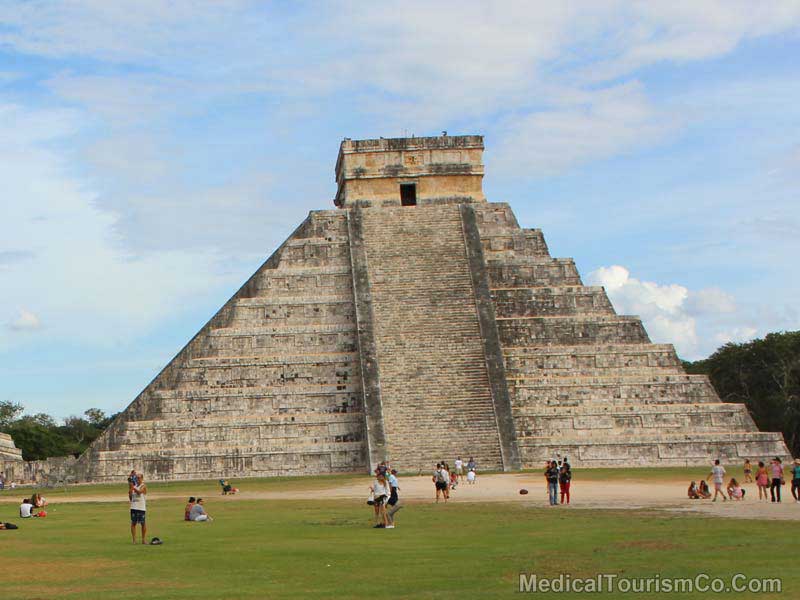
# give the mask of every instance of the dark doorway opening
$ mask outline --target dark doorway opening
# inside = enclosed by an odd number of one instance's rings
[[[416,191],[416,184],[400,184],[401,206],[414,206],[417,204]]]

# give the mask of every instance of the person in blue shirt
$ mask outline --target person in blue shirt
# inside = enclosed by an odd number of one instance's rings
[[[397,471],[393,468],[389,474],[387,481],[390,488],[390,496],[387,502],[387,515],[389,522],[388,528],[394,528],[394,514],[403,507],[399,504],[399,498],[398,494],[399,490],[399,483],[397,477]]]
[[[800,459],[795,459],[793,465],[791,469],[792,477],[791,491],[792,495],[796,502],[800,502]]]

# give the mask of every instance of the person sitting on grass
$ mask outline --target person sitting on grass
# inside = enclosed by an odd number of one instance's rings
[[[36,493],[31,496],[30,501],[34,508],[44,508],[47,504],[47,500],[38,493]]]
[[[18,526],[12,523],[6,522],[0,522],[0,530],[11,530],[18,529]]]
[[[184,521],[191,521],[190,516],[192,508],[196,505],[196,501],[195,497],[189,497],[188,502],[185,508],[184,517]]]
[[[745,494],[745,490],[743,489],[735,478],[731,478],[726,488],[729,496],[732,499],[738,500],[740,501],[744,499]]]
[[[20,518],[30,518],[35,515],[32,514],[33,505],[28,498],[24,498],[20,504],[19,511]]]
[[[197,498],[196,502],[190,511],[190,521],[197,522],[208,522],[213,521],[213,518],[206,512],[204,507],[202,498]]]
[[[703,499],[711,499],[711,494],[710,490],[705,480],[701,480],[699,486],[698,492],[702,500]]]
[[[234,488],[226,479],[220,479],[219,482],[222,488],[222,495],[232,495],[238,492],[238,488]]]
[[[701,499],[698,487],[695,481],[691,481],[691,482],[688,488],[687,494],[689,499]]]

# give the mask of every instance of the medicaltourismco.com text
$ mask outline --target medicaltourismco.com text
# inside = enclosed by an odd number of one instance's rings
[[[740,592],[759,593],[781,593],[783,589],[782,578],[758,578],[739,573],[726,577],[713,576],[706,573],[699,573],[691,577],[665,577],[658,575],[643,577],[627,577],[614,573],[599,573],[590,577],[577,577],[566,573],[545,576],[529,573],[519,573],[519,592],[528,593],[584,593],[588,594],[599,593],[633,594],[644,593],[684,594],[691,593],[736,593]]]

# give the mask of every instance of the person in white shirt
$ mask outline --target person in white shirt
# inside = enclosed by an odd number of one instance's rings
[[[455,461],[454,465],[455,469],[455,473],[457,480],[461,480],[463,476],[463,461],[459,456]]]
[[[725,470],[721,465],[719,459],[716,459],[711,471],[705,480],[708,480],[713,477],[714,487],[715,485],[715,491],[713,499],[714,503],[717,499],[717,495],[721,494],[724,502],[728,500],[723,489]]]
[[[19,509],[20,518],[30,518],[34,515],[32,515],[33,504],[31,504],[29,499],[25,498],[22,502]]]
[[[129,480],[130,513],[131,519],[131,532],[133,543],[136,544],[136,526],[141,524],[141,543],[146,545],[146,498],[147,488],[141,473],[137,473],[136,484]]]
[[[470,469],[467,474],[467,482],[470,484],[474,484],[476,479],[476,474],[474,469]]]
[[[376,523],[374,528],[393,528],[389,521],[386,510],[386,502],[390,496],[390,491],[388,483],[383,473],[379,471],[374,482],[372,487],[373,497],[373,505]]]

